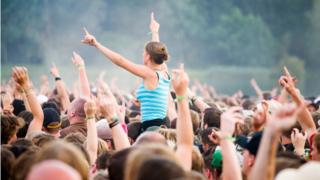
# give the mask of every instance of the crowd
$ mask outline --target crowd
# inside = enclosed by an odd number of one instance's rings
[[[85,29],[85,35],[82,42],[97,49],[113,63],[140,78],[142,84],[131,93],[120,91],[114,84],[110,86],[104,81],[104,73],[101,73],[96,82],[89,82],[86,73],[85,61],[75,51],[72,56],[72,61],[79,73],[79,79],[72,91],[68,90],[58,68],[54,64],[50,70],[52,77],[55,81],[55,87],[51,90],[47,77],[41,77],[40,87],[36,88],[29,77],[26,67],[12,67],[12,79],[1,84],[1,179],[20,180],[56,179],[63,180],[93,179],[97,180],[108,179],[114,180],[173,179],[223,179],[227,180],[248,179],[277,179],[281,180],[294,179],[320,179],[320,112],[319,108],[320,97],[304,97],[296,86],[298,82],[285,66],[283,74],[278,81],[281,90],[262,91],[255,80],[250,81],[257,94],[256,97],[244,95],[240,90],[231,96],[217,94],[212,86],[204,85],[197,81],[191,84],[182,64],[178,69],[169,70],[165,64],[169,57],[167,48],[159,39],[159,24],[151,13],[150,28],[153,40],[145,45],[143,56],[143,64],[136,64],[101,44],[96,38]]]

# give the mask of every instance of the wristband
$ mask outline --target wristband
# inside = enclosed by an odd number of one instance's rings
[[[110,119],[108,119],[109,127],[112,128],[118,124],[119,124],[119,121],[117,116],[115,115]]]
[[[84,64],[77,64],[76,66],[80,71],[80,69],[85,67]]]
[[[111,129],[117,125],[119,124],[119,120],[115,120],[117,121],[113,121],[113,122],[109,124],[110,129]]]
[[[180,102],[184,100],[185,98],[185,96],[176,96],[177,103],[178,102]]]
[[[22,92],[26,94],[27,96],[31,90],[32,92],[32,87],[25,89],[22,88]]]
[[[61,80],[61,77],[55,77],[55,81],[57,81]]]
[[[84,119],[87,121],[91,119],[95,119],[95,117],[93,116],[89,116]]]

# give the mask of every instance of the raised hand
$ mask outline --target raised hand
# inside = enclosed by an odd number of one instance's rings
[[[293,145],[295,149],[295,152],[299,155],[303,155],[304,153],[304,148],[307,137],[307,133],[305,133],[299,132],[299,130],[295,128],[294,128],[291,134],[291,140]]]
[[[222,136],[221,131],[220,131],[213,129],[212,130],[212,131],[210,135],[208,136],[211,141],[215,144],[219,144],[220,143],[220,139]]]
[[[19,67],[15,66],[12,70],[13,70],[12,75],[12,76],[14,80],[20,87],[25,89],[30,87],[31,85],[29,81],[28,73],[27,68],[23,67]]]
[[[79,67],[83,67],[84,65],[84,61],[80,55],[75,52],[74,51],[71,59],[73,64],[79,68]]]
[[[51,68],[50,71],[52,75],[52,76],[56,77],[60,77],[59,71],[55,64],[53,63]]]
[[[83,40],[81,42],[85,44],[91,45],[92,46],[96,46],[97,44],[96,38],[88,32],[86,28],[83,28],[84,32],[85,32],[85,36]]]
[[[298,113],[302,110],[303,106],[304,105],[297,107],[293,104],[286,104],[275,110],[267,121],[266,125],[276,132],[287,129],[293,126],[295,123],[296,122]]]
[[[158,33],[159,31],[160,24],[154,19],[154,14],[152,11],[150,18],[150,31],[153,33]]]
[[[110,98],[105,98],[107,97],[99,99],[99,106],[100,112],[102,117],[104,117],[108,120],[112,119],[113,117],[117,115],[117,106],[115,102]]]
[[[243,109],[240,107],[232,107],[229,109],[221,115],[221,133],[225,135],[232,135],[235,130],[235,124],[238,123],[244,123],[244,116],[239,112]]]
[[[97,110],[96,105],[93,99],[88,99],[84,106],[84,110],[87,118],[90,117],[90,118],[94,118]]]
[[[187,95],[187,90],[189,83],[189,78],[187,74],[184,70],[184,66],[182,63],[180,66],[180,69],[177,69],[173,70],[173,73],[172,84],[175,91],[178,96],[183,96]]]
[[[279,82],[280,85],[285,88],[288,93],[292,95],[292,94],[296,93],[296,90],[295,85],[297,81],[296,78],[292,77],[289,71],[285,66],[284,69],[284,75],[280,77]]]

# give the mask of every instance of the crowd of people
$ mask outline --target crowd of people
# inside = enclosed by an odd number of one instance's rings
[[[42,76],[39,89],[34,86],[25,67],[12,67],[12,79],[1,84],[1,178],[12,180],[29,180],[52,179],[67,180],[92,179],[97,180],[108,179],[112,180],[175,179],[222,179],[226,180],[249,179],[320,179],[320,97],[303,97],[296,85],[298,81],[285,66],[283,74],[278,80],[280,92],[275,89],[268,91],[262,91],[254,79],[250,83],[258,95],[248,96],[239,91],[230,96],[217,94],[212,86],[202,84],[198,81],[190,82],[182,64],[179,68],[170,70],[165,64],[169,57],[167,48],[159,39],[159,24],[151,13],[150,25],[152,40],[145,45],[143,56],[143,64],[136,64],[101,44],[96,38],[85,29],[85,35],[82,42],[97,49],[114,64],[141,78],[141,85],[130,92],[123,92],[114,84],[109,86],[104,80],[104,73],[101,73],[96,82],[89,82],[86,73],[85,60],[78,54],[73,51],[72,62],[79,73],[79,78],[73,90],[69,91],[55,64],[49,69],[55,82],[55,87],[50,89],[48,77]]]

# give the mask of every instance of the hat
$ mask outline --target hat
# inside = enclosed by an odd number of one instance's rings
[[[112,133],[107,120],[106,119],[102,119],[97,122],[96,121],[96,125],[98,137],[104,140],[108,140],[112,139]]]
[[[58,113],[55,109],[51,108],[44,108],[43,111],[44,115],[44,119],[43,126],[48,129],[57,129],[61,127],[60,118],[60,117]]]
[[[240,136],[237,137],[235,143],[242,147],[244,149],[248,150],[252,155],[256,156],[259,148],[260,143],[262,136],[262,132],[255,132],[250,139],[245,136],[240,135]]]
[[[218,148],[217,146],[212,156],[211,167],[214,168],[222,168],[222,159],[223,161],[221,149],[218,145]]]
[[[17,116],[19,113],[25,110],[26,110],[26,108],[23,100],[18,99],[14,99],[12,103],[13,109],[14,107],[13,114]]]
[[[303,165],[298,169],[295,169],[291,168],[285,169],[279,172],[275,179],[278,180],[284,180],[291,179],[289,180],[312,179],[319,179],[320,175],[320,163],[311,161]]]

